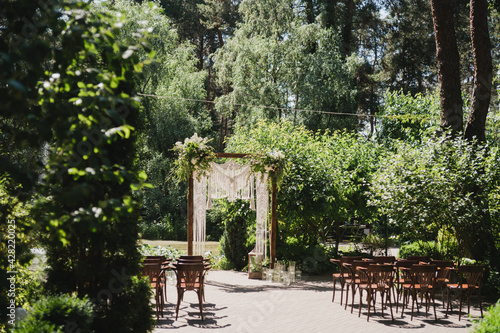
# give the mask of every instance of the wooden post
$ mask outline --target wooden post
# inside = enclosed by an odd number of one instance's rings
[[[272,184],[271,205],[271,231],[270,262],[270,267],[274,269],[274,264],[276,256],[276,240],[278,229],[276,212],[277,210],[277,186],[274,180]]]
[[[188,251],[188,255],[193,255],[193,209],[194,205],[193,188],[194,187],[193,182],[193,173],[189,176],[188,181],[188,193],[187,216],[187,235]]]

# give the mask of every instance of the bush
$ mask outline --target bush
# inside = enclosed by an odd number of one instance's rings
[[[290,237],[286,239],[286,243],[280,246],[277,250],[277,260],[295,261],[298,268],[302,270],[305,274],[319,274],[331,270],[333,267],[329,260],[329,259],[334,257],[335,247],[327,247],[322,245],[310,246],[303,246],[297,238]]]
[[[225,213],[225,229],[220,244],[222,252],[229,263],[228,266],[237,270],[242,270],[247,264],[247,256],[250,249],[247,246],[247,227],[250,220],[255,220],[251,218],[251,212],[248,206],[248,203],[241,200],[237,200],[234,202],[227,202],[223,210]]]
[[[440,242],[432,241],[419,241],[408,244],[403,244],[399,250],[398,256],[401,258],[407,258],[409,255],[426,256],[435,260],[457,260],[459,256],[458,255],[458,244],[453,241]]]
[[[151,332],[155,323],[154,310],[150,303],[152,295],[152,291],[148,278],[140,279],[134,275],[130,280],[123,289],[123,290],[110,300],[110,305],[113,310],[105,315],[112,317],[100,321],[100,327],[96,327],[96,332]]]
[[[500,302],[497,302],[496,304],[488,308],[487,312],[485,313],[484,318],[477,321],[473,327],[472,333],[496,333],[500,331]]]
[[[58,296],[49,296],[46,298],[38,301],[34,304],[27,317],[19,323],[13,332],[20,333],[30,333],[34,332],[45,333],[76,331],[83,333],[88,332],[93,332],[92,327],[94,312],[94,307],[91,302],[84,298],[83,300],[73,296],[62,294]]]
[[[187,254],[183,251],[177,249],[170,246],[164,247],[159,245],[155,246],[154,247],[148,244],[141,244],[138,248],[139,252],[144,256],[148,256],[149,255],[154,256],[158,256],[162,255],[166,257],[167,258],[177,258],[181,256]]]
[[[44,275],[42,267],[36,267],[20,266],[17,268],[16,283],[16,306],[26,308],[34,303],[40,299],[43,292],[43,285]]]
[[[177,234],[172,224],[166,216],[165,218],[158,222],[155,220],[152,222],[141,222],[139,225],[141,236],[143,239],[158,240],[172,240],[177,239]]]

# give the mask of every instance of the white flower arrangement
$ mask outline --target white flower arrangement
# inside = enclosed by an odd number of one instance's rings
[[[177,176],[181,179],[187,179],[196,171],[198,176],[205,174],[210,168],[210,164],[215,158],[215,154],[212,147],[208,144],[211,140],[211,139],[199,137],[196,132],[191,138],[186,138],[183,143],[179,141],[174,146],[173,150],[179,155],[175,163]]]

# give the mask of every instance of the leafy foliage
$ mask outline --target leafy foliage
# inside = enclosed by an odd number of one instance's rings
[[[174,176],[176,156],[172,149],[176,143],[190,137],[195,133],[208,137],[214,137],[209,132],[213,121],[203,103],[194,100],[203,100],[206,96],[205,83],[208,73],[198,70],[194,47],[187,43],[181,43],[178,34],[184,33],[175,29],[163,8],[169,4],[144,1],[139,4],[124,0],[109,2],[100,2],[93,5],[96,11],[114,15],[122,12],[135,19],[125,21],[116,38],[125,43],[134,42],[136,30],[148,28],[151,33],[145,38],[155,54],[153,63],[143,69],[143,76],[134,81],[134,89],[138,92],[146,95],[141,97],[141,125],[138,129],[137,154],[137,165],[145,171],[152,188],[144,189],[142,194],[144,204],[141,208],[141,215],[145,222],[150,224],[154,221],[169,221],[169,228],[174,230],[173,239],[186,239],[186,210],[185,199],[187,191],[185,184],[178,184]],[[139,49],[137,52],[141,60],[148,60],[148,55]],[[149,95],[162,96],[163,98],[150,97]]]
[[[427,136],[432,135],[440,129],[440,110],[439,97],[437,94],[429,95],[416,94],[414,97],[409,94],[405,94],[401,91],[393,91],[395,92],[386,91],[384,98],[385,102],[380,112],[382,116],[377,136],[382,140],[393,139],[407,141],[419,141]]]
[[[237,113],[236,121],[241,125],[251,126],[260,118],[277,120],[283,117],[293,118],[296,124],[305,124],[311,129],[341,128],[354,129],[356,125],[355,117],[342,118],[325,115],[311,115],[307,113],[299,113],[293,108],[355,113],[355,91],[351,79],[352,75],[351,68],[342,63],[338,44],[334,33],[314,23],[307,24],[298,10],[299,3],[289,0],[285,1],[265,0],[241,2],[240,10],[243,21],[233,38],[217,51],[214,57],[220,85],[231,88],[229,93],[216,99],[218,111],[228,114]],[[265,109],[258,106],[272,107]]]
[[[261,121],[251,129],[238,128],[228,142],[228,151],[256,154],[264,154],[271,151],[282,151],[290,165],[285,175],[278,197],[279,242],[283,244],[290,237],[294,238],[304,247],[317,245],[319,240],[334,232],[336,222],[344,222],[354,217],[370,220],[371,212],[365,208],[367,186],[371,176],[371,172],[377,165],[378,145],[356,135],[339,132],[328,134],[316,134],[301,127],[294,126],[289,122],[282,122],[278,124]]]
[[[481,260],[496,253],[493,235],[498,235],[498,224],[491,214],[489,197],[494,197],[499,177],[497,169],[499,161],[498,148],[485,145],[474,145],[457,139],[442,142],[433,140],[429,140],[418,146],[400,142],[394,145],[395,152],[388,152],[381,161],[380,168],[373,180],[371,204],[379,208],[382,214],[386,214],[391,222],[398,226],[403,239],[418,240],[435,240],[441,230],[452,232],[456,235],[462,256],[471,257]]]
[[[10,38],[5,40],[12,53],[12,60],[22,62],[18,70],[24,66],[31,80],[12,86],[19,90],[17,98],[6,98],[10,103],[22,97],[23,92],[30,92],[27,97],[29,103],[19,103],[19,114],[4,113],[4,122],[21,121],[38,137],[38,145],[43,148],[45,169],[36,185],[39,196],[31,212],[37,221],[42,243],[47,251],[47,290],[59,293],[77,293],[79,297],[95,300],[95,315],[92,328],[99,331],[123,321],[119,317],[129,317],[128,327],[139,327],[144,332],[150,329],[151,321],[141,318],[139,323],[131,322],[140,318],[129,316],[127,311],[142,312],[139,307],[125,311],[119,305],[134,290],[131,277],[139,273],[139,254],[135,246],[138,232],[135,213],[139,204],[133,193],[144,186],[146,175],[134,169],[133,133],[139,105],[130,85],[140,73],[145,63],[140,61],[136,50],[150,51],[144,38],[145,30],[137,31],[135,45],[119,44],[115,38],[123,24],[116,17],[91,12],[87,3],[65,3],[56,1],[45,4],[41,2],[30,8],[35,18],[40,19],[40,34],[34,34],[28,38],[23,35],[25,12],[10,1],[7,6],[13,14]],[[38,45],[42,59],[25,57],[15,58],[24,51],[22,45]],[[149,310],[147,294],[136,294],[137,305],[143,304]]]
[[[35,303],[30,311],[28,317],[21,321],[14,331],[19,333],[38,332],[44,333],[61,332],[65,332],[76,329],[83,333],[95,332],[92,328],[93,315],[94,306],[87,298],[81,299],[62,294],[58,296],[50,296]]]
[[[237,270],[241,270],[247,265],[248,255],[250,248],[247,244],[248,226],[249,228],[250,221],[255,221],[255,217],[252,218],[251,210],[249,208],[248,203],[241,200],[237,200],[233,202],[226,202],[226,204],[221,206],[225,217],[224,222],[225,226],[220,246],[221,248],[221,252],[229,263],[229,266]]]
[[[489,307],[487,311],[484,316],[484,318],[476,321],[471,332],[476,333],[492,333],[497,332],[500,328],[500,302],[497,303]]]

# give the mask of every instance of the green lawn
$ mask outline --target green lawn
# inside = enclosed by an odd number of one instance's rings
[[[142,239],[138,242],[145,244],[152,245],[150,246],[155,246],[159,245],[165,247],[170,246],[178,250],[185,251],[187,252],[187,242],[185,241],[158,240],[150,240]],[[211,241],[207,241],[209,242],[205,242],[205,251],[210,251],[215,254],[219,254],[219,242]]]

